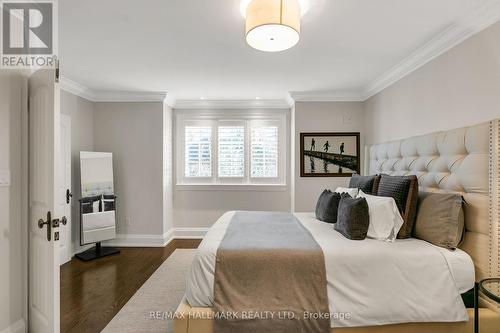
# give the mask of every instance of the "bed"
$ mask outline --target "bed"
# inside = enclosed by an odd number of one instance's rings
[[[331,318],[331,327],[336,332],[397,332],[403,329],[407,332],[472,332],[471,311],[465,308],[460,295],[474,286],[474,280],[499,275],[499,252],[498,248],[499,220],[498,204],[499,198],[498,172],[499,168],[499,120],[474,126],[371,146],[369,151],[367,174],[418,175],[420,190],[436,192],[457,192],[462,194],[467,202],[465,213],[466,228],[465,239],[460,249],[450,251],[416,239],[397,240],[393,243],[367,239],[354,245],[327,225],[315,219],[312,213],[296,213],[295,216],[314,238],[324,253],[327,282],[328,304],[332,313],[351,313],[350,318]],[[217,221],[207,234],[199,248],[187,279],[186,295],[179,306],[174,324],[175,333],[213,332],[212,311],[216,252],[234,212],[228,212]],[[495,332],[500,323],[498,305],[482,300],[481,318],[481,332]]]

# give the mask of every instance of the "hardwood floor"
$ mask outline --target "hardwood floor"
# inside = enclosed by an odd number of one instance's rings
[[[69,262],[60,267],[60,286],[61,332],[81,332],[96,333],[102,330],[133,295],[153,273],[172,253],[176,248],[197,248],[201,240],[174,240],[163,248],[120,248],[120,254],[88,262],[84,262],[74,258]]]

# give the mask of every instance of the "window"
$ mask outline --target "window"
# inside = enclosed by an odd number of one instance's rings
[[[251,128],[251,178],[276,178],[278,175],[278,126],[255,126]]]
[[[276,111],[264,115],[248,112],[243,116],[239,113],[210,113],[194,114],[188,111],[186,115],[180,111],[177,117],[177,184],[250,185],[284,185],[286,176],[286,152],[285,113]]]
[[[212,173],[212,155],[211,151],[212,139],[212,128],[203,126],[185,126],[185,177],[211,177]]]
[[[244,177],[244,165],[245,159],[244,142],[245,126],[218,126],[218,177],[237,177],[239,178]]]

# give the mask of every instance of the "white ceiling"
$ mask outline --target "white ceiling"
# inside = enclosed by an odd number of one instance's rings
[[[59,17],[60,33],[59,44],[62,75],[96,90],[166,91],[178,99],[198,99],[202,96],[208,99],[252,99],[258,96],[263,99],[283,99],[289,91],[361,91],[381,75],[454,23],[484,4],[488,0],[309,0],[309,9],[302,19],[301,40],[295,48],[279,53],[266,53],[255,50],[246,45],[244,37],[244,20],[240,12],[240,0],[64,0],[59,2]]]

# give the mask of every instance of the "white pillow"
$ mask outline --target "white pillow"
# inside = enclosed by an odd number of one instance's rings
[[[404,222],[400,214],[394,199],[391,197],[384,197],[365,194],[362,190],[359,190],[357,198],[365,198],[368,204],[369,210],[369,227],[367,237],[382,240],[394,241],[398,233]]]
[[[96,201],[94,201],[93,204],[93,213],[99,212],[99,205],[100,201],[98,200]]]
[[[358,188],[352,188],[338,187],[335,191],[335,192],[340,193],[348,193],[352,198],[356,198],[356,197],[358,194]]]

